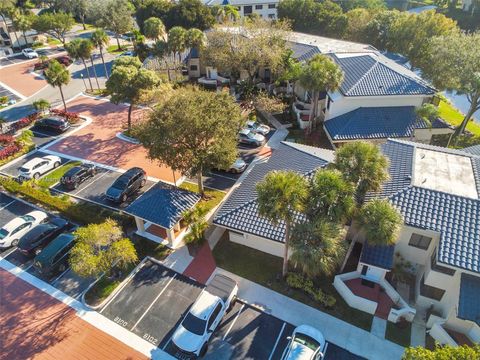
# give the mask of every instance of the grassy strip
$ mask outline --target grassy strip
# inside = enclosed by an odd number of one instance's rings
[[[216,190],[209,188],[205,188],[205,196],[200,201],[197,206],[208,212],[212,209],[219,204],[226,194],[222,191]],[[198,193],[198,185],[190,182],[183,182],[179,187],[182,189],[197,193]]]
[[[440,117],[450,124],[456,127],[460,125],[464,118],[464,115],[450,103],[442,100],[439,105]],[[480,124],[471,120],[467,125],[466,129],[472,133],[475,137],[480,137]]]
[[[350,307],[336,291],[332,284],[334,280],[330,278],[320,281],[322,291],[335,297],[336,303],[333,308],[326,308],[321,305],[304,292],[300,290],[290,288],[281,276],[282,260],[281,258],[238,244],[228,241],[228,231],[214,249],[213,254],[218,266],[247,279],[308,305],[318,309],[335,317],[339,318],[365,330],[370,331],[372,322],[373,316],[369,314]]]
[[[120,283],[124,279],[112,279],[104,276],[93,286],[88,291],[85,295],[85,299],[86,303],[92,306],[98,305],[111,294]]]
[[[120,54],[125,51],[126,51],[127,47],[128,46],[124,46],[119,50],[117,45],[115,44],[116,45],[111,45],[106,48],[107,52],[113,54]]]
[[[67,218],[81,225],[92,223],[103,223],[107,218],[111,218],[115,220],[121,225],[125,227],[131,226],[133,222],[132,218],[104,208],[95,204],[84,202],[74,202],[68,195],[56,196],[51,194],[49,190],[39,186],[32,181],[28,181],[21,183],[9,178],[0,177],[0,185],[7,191],[25,198],[32,203],[43,206],[49,210],[59,212]]]
[[[388,321],[386,331],[385,338],[404,347],[410,346],[411,338],[411,323],[407,322],[403,322],[401,327],[400,325]]]
[[[38,185],[44,188],[48,188],[60,181],[60,180],[65,173],[73,167],[81,165],[81,161],[71,161],[73,162],[69,162],[64,165],[59,167],[42,178],[38,181]]]

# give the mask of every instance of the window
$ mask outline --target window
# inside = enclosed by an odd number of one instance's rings
[[[230,230],[230,234],[231,233],[235,235],[242,236],[242,238],[244,234],[242,232],[238,232],[236,231]]]
[[[258,10],[259,10],[263,9],[263,5],[255,5],[255,9]]]
[[[409,244],[411,246],[419,248],[425,250],[427,250],[431,242],[432,238],[427,236],[420,235],[415,233],[413,233],[410,239]]]
[[[197,71],[198,70],[198,66],[196,65],[190,65],[190,70],[193,71]]]
[[[420,294],[425,297],[438,301],[442,301],[441,300],[445,292],[445,290],[441,289],[428,285],[427,286],[424,282],[424,275],[423,275],[421,280],[420,289]]]
[[[276,4],[268,4],[268,8],[271,9],[275,9],[276,8]]]
[[[268,18],[273,19],[275,18],[275,14],[268,14]]]
[[[366,275],[368,270],[368,266],[364,265],[362,266],[361,275],[365,276]]]
[[[252,6],[244,6],[244,10],[243,11],[245,16],[248,15],[252,14]]]
[[[431,257],[431,269],[437,272],[439,272],[447,275],[452,276],[455,274],[455,270],[444,266],[438,265],[436,261],[436,251],[434,251]]]
[[[223,306],[219,303],[212,313],[208,322],[207,329],[211,329],[212,324],[214,323],[220,312],[222,307]]]

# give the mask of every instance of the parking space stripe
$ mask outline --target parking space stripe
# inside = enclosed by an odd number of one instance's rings
[[[60,278],[70,270],[70,268],[68,268],[63,272],[56,278],[51,282],[52,285],[56,283]]]
[[[237,314],[235,318],[230,325],[228,329],[222,339],[224,341],[233,327],[233,326],[238,319],[245,306],[243,303]]]
[[[92,181],[84,187],[82,189],[81,187],[74,193],[72,193],[72,195],[76,195],[81,191],[85,190],[86,189],[100,179],[110,173],[110,171],[106,171],[104,174],[99,176],[98,178],[94,179],[92,178],[93,181]]]
[[[223,175],[216,173],[214,173],[210,172],[209,175],[213,176],[212,177],[216,176],[214,177],[219,177],[234,181],[238,180],[237,179],[233,177],[228,177],[230,176]]]
[[[167,283],[156,297],[137,321],[131,329],[132,332],[141,321],[152,307],[154,304],[164,292],[170,284],[175,278],[177,274],[175,273],[172,277]]]
[[[16,201],[17,200],[13,200],[6,205],[2,207],[0,207],[0,210],[2,210],[6,208]]]
[[[126,285],[130,282],[133,277],[133,276],[129,278],[128,281],[125,282],[122,287],[118,289],[118,290],[115,294],[105,305],[99,312],[100,313],[102,313],[109,305],[120,293]]]
[[[5,258],[7,257],[17,250],[17,249],[15,246],[12,250],[11,248],[11,252],[10,250],[7,254],[0,256],[0,258]]]
[[[276,341],[268,359],[271,360],[274,353],[277,347],[282,335],[286,325],[285,321],[277,337]]]

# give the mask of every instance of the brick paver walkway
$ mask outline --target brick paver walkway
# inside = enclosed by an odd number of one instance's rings
[[[29,97],[47,85],[45,80],[38,76],[30,74],[30,70],[38,60],[34,60],[10,66],[0,69],[0,82],[6,85],[24,96]]]
[[[199,250],[195,257],[185,270],[183,274],[198,281],[199,282],[205,284],[215,270],[216,268],[216,264],[208,242],[205,242]]]
[[[102,359],[123,360],[146,359],[146,357],[113,337],[101,331],[77,316],[75,310],[66,305],[4,270],[0,268],[0,360],[46,359],[50,360],[81,359],[93,360]]]

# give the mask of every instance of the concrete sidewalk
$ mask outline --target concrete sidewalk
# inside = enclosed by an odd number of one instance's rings
[[[303,324],[307,324],[315,327],[322,331],[327,340],[355,354],[366,358],[370,360],[383,360],[387,358],[391,360],[401,359],[404,348],[387,340],[381,339],[373,334],[297,301],[224,270],[218,267],[215,273],[222,273],[236,280],[239,286],[239,290],[238,297],[250,304],[256,305],[261,308],[266,312],[278,318],[297,326]]]

